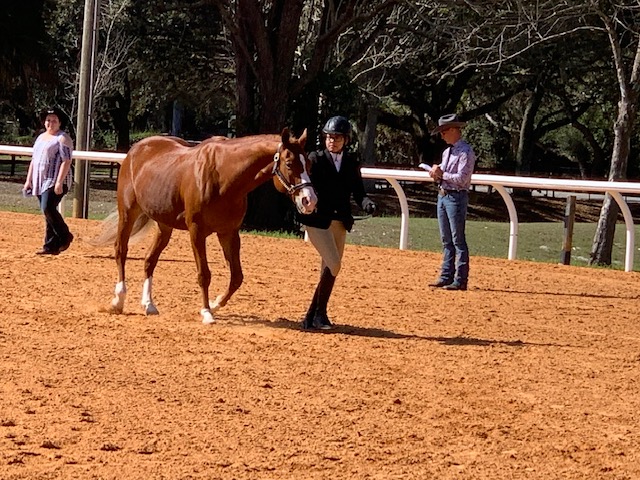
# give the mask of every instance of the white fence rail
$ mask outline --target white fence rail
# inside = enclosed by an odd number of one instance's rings
[[[473,174],[472,185],[491,186],[501,195],[507,207],[510,225],[508,253],[508,259],[516,260],[518,233],[518,218],[516,208],[508,188],[512,188],[574,192],[602,193],[611,195],[620,207],[625,222],[626,232],[625,271],[632,271],[635,240],[634,224],[631,212],[624,196],[633,195],[640,195],[640,182],[619,182],[557,179],[549,178],[525,177]],[[369,179],[385,180],[393,187],[399,199],[401,210],[401,224],[399,248],[406,249],[408,244],[409,226],[409,211],[407,197],[399,181],[426,182],[433,182],[426,171],[403,170],[362,167],[362,177]],[[107,152],[82,151],[74,151],[73,158],[104,163],[121,162],[126,154]],[[32,153],[32,148],[0,145],[0,154],[30,157]]]
[[[507,187],[526,189],[597,193],[608,193],[613,197],[619,206],[625,222],[626,234],[625,271],[633,271],[634,238],[635,233],[632,215],[623,195],[635,195],[640,194],[640,182],[619,182],[557,179],[546,178],[506,176],[475,174],[472,177],[472,184],[490,186],[500,193],[508,209],[510,224],[508,259],[512,260],[516,258],[518,231],[518,218],[515,205]],[[401,218],[400,249],[406,249],[408,240],[408,224],[409,214],[406,196],[398,181],[432,182],[426,171],[417,171],[371,168],[363,167],[362,172],[363,177],[368,178],[385,180],[391,184],[399,198],[401,207]]]

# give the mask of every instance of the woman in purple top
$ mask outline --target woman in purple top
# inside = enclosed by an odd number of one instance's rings
[[[66,124],[66,117],[59,108],[55,107],[44,110],[41,114],[41,119],[44,123],[45,131],[38,136],[34,144],[32,158],[28,171],[26,180],[23,188],[25,195],[31,194],[37,197],[46,222],[46,227],[43,248],[35,253],[41,255],[56,255],[68,249],[74,238],[57,208],[64,195],[68,192],[72,185],[71,162],[73,147],[73,143],[69,135],[62,130]]]

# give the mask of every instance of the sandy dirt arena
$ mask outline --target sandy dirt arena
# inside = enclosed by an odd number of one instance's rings
[[[106,312],[117,280],[112,249],[96,249],[81,240],[99,232],[98,221],[68,219],[77,241],[61,256],[42,258],[33,254],[41,245],[43,218],[35,215],[0,212],[0,479],[640,479],[640,274],[473,257],[469,292],[432,291],[425,285],[436,277],[440,254],[348,246],[329,312],[338,327],[327,333],[306,333],[298,327],[319,276],[319,261],[314,249],[303,241],[244,235],[242,251],[245,282],[227,306],[216,313],[216,325],[203,326],[199,318],[200,298],[187,234],[176,231],[155,272],[154,293],[160,316],[144,317],[139,303],[143,277],[142,265],[148,241],[131,246],[128,267],[129,296],[122,316]],[[228,276],[214,235],[209,242],[209,262],[213,271],[212,296],[219,294]]]

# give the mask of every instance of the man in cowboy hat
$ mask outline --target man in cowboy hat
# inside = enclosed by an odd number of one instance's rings
[[[438,127],[433,130],[432,135],[439,134],[448,146],[443,152],[441,163],[433,166],[429,174],[439,186],[437,205],[437,215],[443,248],[443,258],[439,278],[429,286],[451,290],[467,290],[469,270],[469,252],[465,232],[466,220],[469,197],[469,191],[476,158],[472,147],[461,138],[462,134],[461,130],[466,124],[455,113],[441,116],[438,122]]]

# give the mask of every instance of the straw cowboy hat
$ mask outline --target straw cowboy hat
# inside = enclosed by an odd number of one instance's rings
[[[461,128],[465,126],[466,122],[462,121],[457,114],[448,114],[440,117],[438,121],[438,126],[430,134],[434,135],[448,128]]]

